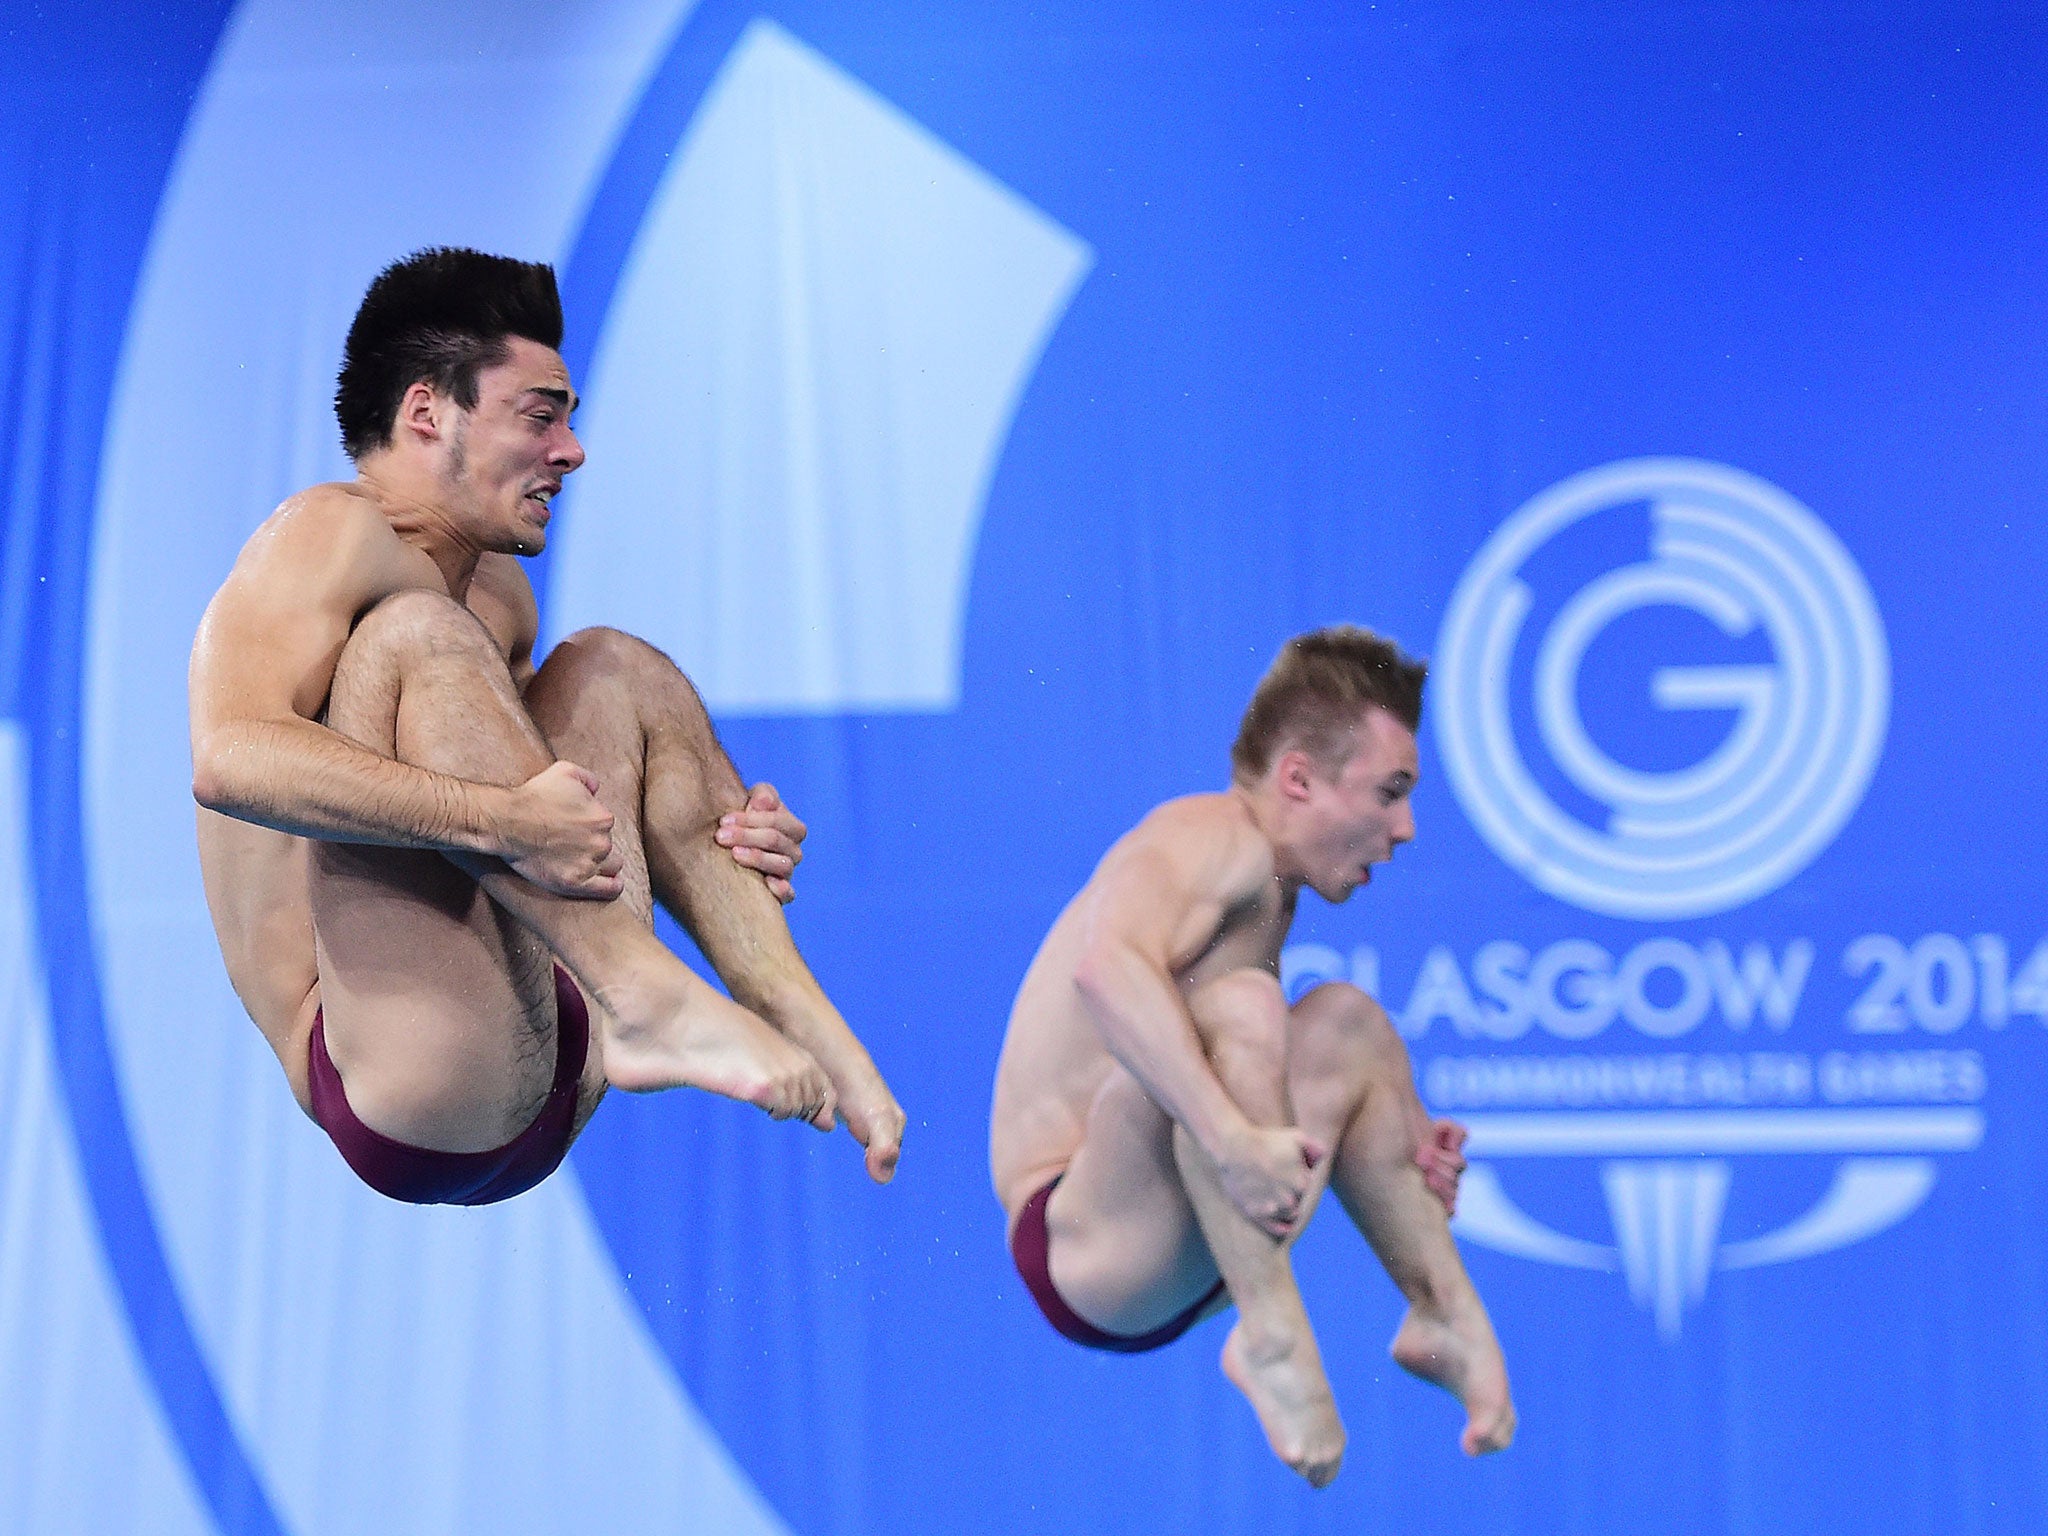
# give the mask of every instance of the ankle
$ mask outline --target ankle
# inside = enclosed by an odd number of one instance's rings
[[[615,968],[593,995],[609,1029],[616,1033],[631,1035],[662,1028],[689,1010],[690,994],[687,980],[663,975],[658,968],[632,965]]]
[[[1397,1277],[1397,1284],[1413,1315],[1428,1320],[1448,1322],[1477,1299],[1468,1283],[1460,1285],[1455,1279],[1427,1273],[1413,1273]]]
[[[1235,1329],[1240,1353],[1247,1365],[1263,1368],[1280,1364],[1300,1353],[1310,1340],[1305,1328],[1305,1319],[1293,1320],[1280,1316],[1255,1314],[1247,1315],[1241,1312]]]

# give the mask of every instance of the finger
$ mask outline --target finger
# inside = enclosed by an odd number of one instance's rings
[[[793,860],[752,849],[732,849],[732,853],[735,863],[761,874],[765,877],[788,879],[795,867]]]
[[[747,802],[738,813],[730,813],[730,818],[752,825],[773,826],[799,843],[807,834],[806,823],[781,802],[773,786],[765,783],[754,787]]]
[[[805,832],[800,824],[792,824],[785,818],[769,823],[750,821],[743,819],[721,827],[716,835],[719,842],[726,847],[749,846],[783,855],[795,862],[803,857],[801,842]]]
[[[741,809],[722,818],[722,822],[743,822],[756,825],[773,825],[784,831],[792,840],[800,843],[808,833],[805,823],[781,803],[779,796],[773,785],[764,782],[750,788],[748,799]]]
[[[737,822],[729,825],[721,825],[715,834],[715,840],[724,846],[735,848],[743,847],[766,851],[793,858],[799,853],[796,843],[784,830],[778,827]]]
[[[610,900],[618,894],[618,878],[590,872],[585,867],[575,874],[557,875],[552,870],[518,871],[530,882],[557,895],[572,899],[600,901]]]
[[[866,1165],[870,1176],[877,1184],[887,1184],[893,1177],[900,1157],[902,1129],[900,1124],[894,1128],[870,1135],[866,1150]]]
[[[795,899],[795,889],[788,878],[769,876],[767,882],[771,894],[785,907]]]
[[[598,793],[599,783],[594,773],[578,765],[571,763],[565,763],[571,774],[593,797]]]
[[[815,1111],[809,1117],[810,1123],[821,1132],[829,1132],[835,1129],[837,1124],[836,1110],[837,1106],[836,1095],[828,1086],[824,1091],[823,1097]]]
[[[1328,1150],[1312,1138],[1302,1137],[1300,1144],[1301,1155],[1305,1167],[1312,1169],[1320,1164]]]

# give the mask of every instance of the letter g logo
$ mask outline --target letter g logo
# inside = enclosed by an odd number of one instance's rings
[[[1436,650],[1437,732],[1453,788],[1471,820],[1496,852],[1542,890],[1590,911],[1639,920],[1698,917],[1734,908],[1784,884],[1825,847],[1860,801],[1883,746],[1890,695],[1888,650],[1872,596],[1849,554],[1815,515],[1780,489],[1732,467],[1688,458],[1641,458],[1590,469],[1542,492],[1509,517],[1476,555],[1453,595]],[[1690,609],[1733,639],[1762,628],[1775,657],[1769,664],[1660,668],[1651,677],[1651,699],[1664,710],[1733,710],[1736,720],[1720,745],[1702,760],[1673,772],[1647,772],[1618,763],[1594,742],[1580,713],[1578,671],[1591,643],[1621,615],[1657,605]],[[1510,694],[1517,648],[1536,595],[1521,573],[1530,557],[1565,530],[1597,512],[1644,501],[1650,505],[1650,560],[1607,570],[1566,599],[1539,640],[1533,659],[1533,715],[1547,755],[1572,786],[1609,809],[1603,826],[1592,826],[1561,808],[1532,775],[1517,740]]]

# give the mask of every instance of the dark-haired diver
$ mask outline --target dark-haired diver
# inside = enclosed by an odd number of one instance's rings
[[[780,911],[805,831],[768,786],[742,787],[692,686],[665,656],[624,633],[594,628],[567,638],[535,669],[535,596],[516,558],[544,547],[551,500],[585,456],[569,425],[576,398],[558,350],[563,320],[551,269],[469,251],[436,249],[395,264],[373,283],[351,328],[335,406],[357,479],[294,495],[254,533],[202,619],[192,656],[190,705],[200,854],[211,912],[232,983],[282,1062],[294,1093],[364,1180],[395,1199],[476,1204],[516,1195],[552,1172],[608,1085],[635,1091],[694,1085],[827,1130],[842,1119],[865,1147],[868,1172],[884,1182],[894,1171],[905,1119],[880,1074],[800,959]],[[656,900],[684,924],[733,993],[730,1001],[694,976],[651,932]]]
[[[1391,1351],[1403,1367],[1454,1392],[1468,1412],[1461,1443],[1471,1455],[1505,1448],[1516,1426],[1503,1359],[1486,1313],[1446,1226],[1463,1165],[1461,1128],[1429,1119],[1416,1096],[1408,1054],[1377,1002],[1351,985],[1326,984],[1289,1007],[1278,981],[1280,951],[1303,886],[1342,902],[1410,837],[1424,668],[1369,632],[1342,626],[1292,640],[1257,689],[1234,747],[1231,789],[1163,804],[1112,848],[1044,940],[1017,996],[998,1070],[991,1126],[991,1167],[1019,1271],[1050,1323],[1078,1343],[1125,1352],[1159,1347],[1230,1302],[1239,1314],[1222,1352],[1223,1370],[1254,1406],[1276,1454],[1318,1487],[1336,1476],[1346,1440],[1288,1253],[1326,1187],[1331,1187],[1410,1304]]]

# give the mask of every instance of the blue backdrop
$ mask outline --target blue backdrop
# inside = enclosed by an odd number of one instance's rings
[[[4,10],[14,61],[0,123],[0,1526],[32,1531],[962,1531],[2035,1532],[2048,1523],[2047,914],[2041,902],[2043,599],[2048,27],[2023,6],[1498,3],[1151,6],[589,0],[439,5],[246,0],[156,14]],[[912,1122],[897,1183],[868,1187],[853,1151],[690,1094],[607,1104],[556,1181],[488,1212],[411,1211],[363,1191],[301,1116],[219,972],[192,859],[182,671],[196,615],[252,526],[292,488],[346,472],[325,403],[355,299],[394,255],[448,241],[552,260],[562,274],[589,452],[535,573],[550,635],[602,618],[650,635],[697,677],[745,774],[773,778],[814,827],[792,919],[815,968],[892,1079]],[[1344,976],[1376,990],[1408,1038],[1427,1100],[1475,1131],[1461,1235],[1508,1352],[1524,1429],[1505,1457],[1463,1461],[1455,1406],[1387,1362],[1398,1297],[1333,1210],[1298,1260],[1352,1440],[1344,1476],[1318,1495],[1281,1470],[1215,1365],[1221,1323],[1152,1358],[1102,1359],[1053,1336],[1012,1275],[985,1169],[986,1104],[1009,999],[1039,937],[1108,842],[1159,798],[1222,784],[1238,709],[1285,636],[1337,618],[1368,623],[1435,657],[1415,844],[1350,906],[1306,908],[1285,961],[1291,987]]]

